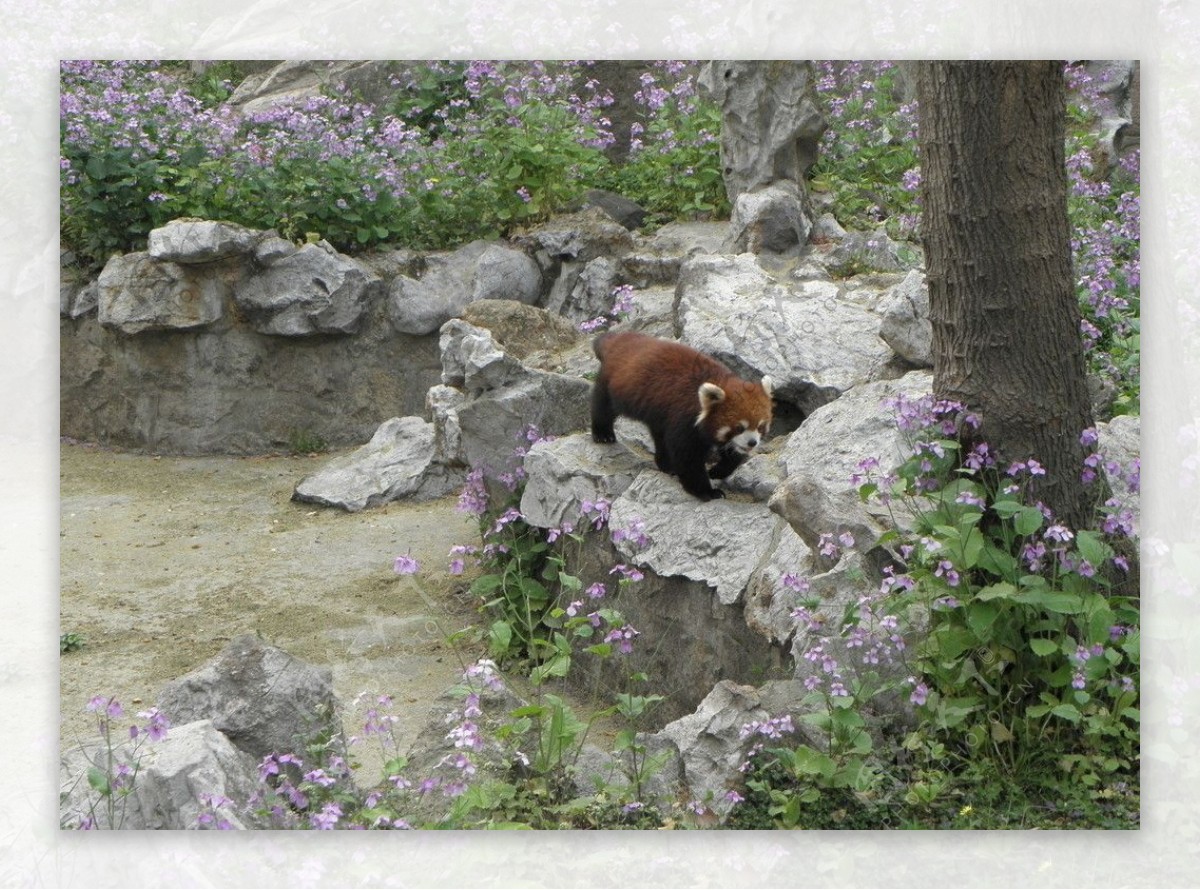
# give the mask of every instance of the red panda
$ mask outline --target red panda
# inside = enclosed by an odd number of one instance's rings
[[[592,344],[601,366],[593,387],[591,413],[593,440],[599,443],[615,442],[614,423],[617,416],[627,416],[647,424],[654,442],[656,466],[664,472],[677,475],[684,490],[705,501],[725,496],[708,479],[726,479],[765,438],[772,419],[771,380],[765,376],[760,384],[742,380],[720,362],[685,345],[629,331],[600,334]],[[706,472],[706,463],[715,450],[717,463]]]

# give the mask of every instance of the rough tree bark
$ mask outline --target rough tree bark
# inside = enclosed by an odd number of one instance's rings
[[[1037,495],[1059,519],[1078,529],[1089,522],[1093,502],[1080,480],[1085,453],[1078,436],[1093,423],[1071,263],[1065,160],[1065,89],[1062,63],[1049,61],[921,62],[917,67],[920,149],[925,201],[922,224],[933,331],[934,391],[939,397],[964,402],[983,416],[979,436],[1010,462],[1035,457],[1047,470],[1037,486]]]

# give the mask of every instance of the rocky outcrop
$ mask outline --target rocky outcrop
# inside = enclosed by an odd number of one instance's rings
[[[864,505],[851,478],[863,459],[878,458],[883,467],[895,466],[908,456],[905,443],[890,414],[882,406],[883,400],[900,392],[914,399],[931,391],[933,377],[925,371],[914,371],[897,380],[872,383],[857,387],[837,400],[813,412],[781,449],[780,459],[786,478],[771,497],[770,508],[785,518],[810,548],[817,548],[821,534],[851,533],[859,550],[868,551],[891,525],[891,515],[875,501]]]
[[[98,280],[98,316],[101,325],[129,335],[152,331],[185,331],[208,327],[222,318],[230,289],[228,280],[223,276],[197,272],[193,267],[172,262],[159,262],[147,253],[135,253],[115,257],[106,265]]]
[[[250,634],[233,639],[219,655],[196,671],[169,683],[158,695],[158,707],[174,726],[204,719],[256,762],[268,754],[302,752],[313,737],[334,727],[337,713],[330,668],[315,668]]]
[[[741,194],[784,180],[799,184],[817,157],[818,142],[826,127],[815,88],[815,78],[810,62],[779,61],[713,61],[704,66],[698,84],[722,109],[721,155],[724,178],[731,203]]]
[[[684,265],[677,290],[677,323],[681,341],[730,363],[734,370],[755,377],[769,374],[774,382],[776,399],[790,403],[807,415],[856,386],[895,375],[892,350],[879,338],[879,316],[851,304],[831,280],[793,282],[774,278],[748,254],[733,257],[698,255]]]
[[[460,488],[466,475],[462,469],[451,470],[439,458],[434,425],[417,417],[392,418],[380,426],[368,444],[350,453],[339,456],[299,483],[294,490],[293,500],[340,508],[351,513],[400,499],[419,501],[442,497]]]
[[[110,764],[107,750],[99,741],[66,750],[60,760],[60,824],[67,829],[85,825],[101,829],[148,830],[181,830],[201,828],[200,817],[205,808],[205,797],[224,798],[241,803],[249,799],[258,787],[255,759],[232,744],[208,719],[172,726],[165,737],[155,742],[127,741],[116,748]],[[87,777],[91,767],[110,778],[124,768],[135,774],[129,795],[115,801],[111,816],[105,801],[98,798]],[[258,828],[245,813],[228,808],[221,812],[230,829]]]

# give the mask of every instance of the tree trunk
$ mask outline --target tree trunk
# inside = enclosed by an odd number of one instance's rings
[[[1036,458],[1047,472],[1036,481],[1036,495],[1073,529],[1089,524],[1093,502],[1080,480],[1085,452],[1078,437],[1092,422],[1078,304],[1073,285],[1065,162],[1065,93],[1062,63],[1014,61],[1010,62],[930,62],[918,64],[919,134],[925,205],[922,224],[933,331],[934,387],[937,397],[961,401],[980,413],[983,423],[977,436],[1010,462]]]

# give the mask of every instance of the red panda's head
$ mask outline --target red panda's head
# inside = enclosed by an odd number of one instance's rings
[[[750,454],[766,437],[772,418],[771,379],[763,376],[761,384],[733,378],[726,380],[723,387],[711,382],[705,382],[699,387],[698,394],[701,409],[695,425],[705,429],[721,447],[730,447],[743,454]]]

